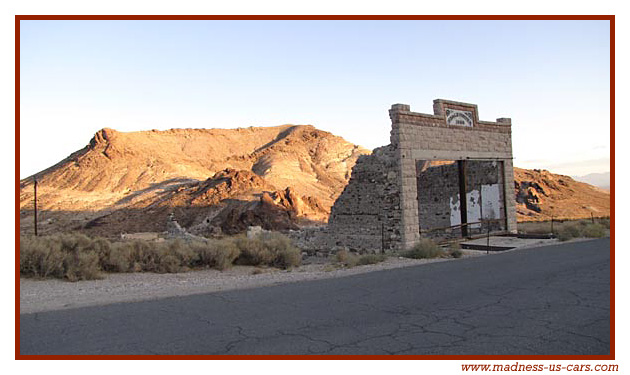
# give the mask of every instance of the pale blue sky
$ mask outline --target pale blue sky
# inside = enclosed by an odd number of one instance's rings
[[[443,98],[478,104],[480,119],[492,121],[499,117],[512,117],[515,166],[547,169],[557,173],[576,175],[609,171],[609,22],[605,21],[21,21],[21,174],[22,179],[53,164],[86,145],[96,131],[106,126],[122,131],[157,129],[268,126],[287,124],[312,124],[370,149],[389,143],[390,123],[387,112],[392,103],[409,103],[413,111],[432,113],[432,99]]]

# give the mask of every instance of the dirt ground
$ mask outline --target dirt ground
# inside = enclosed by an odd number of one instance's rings
[[[206,270],[172,274],[138,273],[118,273],[104,274],[104,279],[76,282],[71,282],[54,279],[41,280],[25,278],[20,278],[20,310],[21,314],[124,302],[129,302],[203,293],[270,286],[285,283],[341,277],[382,270],[446,261],[456,261],[470,257],[486,256],[486,251],[463,250],[463,258],[411,259],[399,257],[389,257],[383,263],[346,268],[340,267],[331,259],[311,257],[306,259],[303,265],[292,270],[267,269],[248,266],[236,266],[226,271]],[[540,240],[506,239],[518,249],[541,246],[557,243],[557,240]],[[498,247],[500,239],[491,238],[492,244]],[[491,251],[490,256],[501,253]]]

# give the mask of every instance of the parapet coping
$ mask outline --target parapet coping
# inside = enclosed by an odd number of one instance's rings
[[[437,120],[446,120],[446,114],[439,115],[416,112],[410,111],[410,105],[397,103],[391,106],[390,112],[407,116],[423,118]],[[503,118],[497,118],[496,121],[490,121],[478,120],[475,122],[479,125],[499,126],[503,127],[507,126],[511,126],[511,118],[501,117]],[[477,105],[473,104],[460,102],[452,101],[441,99],[437,99],[433,102],[439,102],[458,105],[464,106],[468,106],[477,108]]]
[[[463,106],[472,107],[476,108],[479,107],[475,104],[471,103],[461,102],[445,99],[436,99],[432,102],[435,103],[443,103],[456,105]]]

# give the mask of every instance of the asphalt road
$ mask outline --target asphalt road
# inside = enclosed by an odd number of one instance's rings
[[[527,355],[531,354],[576,355],[610,354],[610,275],[609,238],[504,253],[495,255],[364,274],[343,278],[304,282],[252,289],[23,315],[20,320],[20,354],[375,354]]]

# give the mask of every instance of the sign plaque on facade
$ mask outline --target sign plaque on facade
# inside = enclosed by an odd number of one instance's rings
[[[471,111],[466,111],[451,109],[446,108],[446,121],[447,125],[473,127],[473,115]]]

